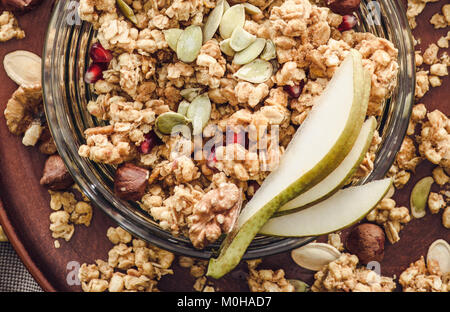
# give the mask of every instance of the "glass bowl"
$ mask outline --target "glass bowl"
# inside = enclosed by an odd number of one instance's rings
[[[90,24],[80,21],[76,13],[78,1],[57,1],[48,28],[43,54],[43,83],[44,105],[48,123],[59,153],[65,162],[74,179],[92,202],[120,225],[133,234],[155,245],[175,253],[198,258],[209,258],[219,249],[220,241],[202,250],[195,249],[187,238],[174,236],[159,227],[153,219],[135,203],[122,201],[115,196],[113,190],[113,179],[115,167],[96,163],[78,155],[78,148],[85,142],[83,131],[87,128],[101,124],[85,110],[88,101],[95,96],[83,80],[84,73],[89,63],[88,51],[95,37],[95,33]],[[398,84],[391,97],[385,104],[383,114],[378,121],[378,128],[382,137],[382,142],[378,151],[373,172],[360,183],[383,178],[391,166],[402,142],[408,123],[414,97],[415,73],[413,41],[405,15],[405,11],[400,2],[396,0],[381,0],[377,2],[362,0],[358,14],[360,22],[355,28],[359,31],[366,31],[391,40],[399,51],[399,65]],[[313,238],[278,238],[261,236],[255,238],[247,250],[244,259],[257,258],[287,251],[310,242]]]

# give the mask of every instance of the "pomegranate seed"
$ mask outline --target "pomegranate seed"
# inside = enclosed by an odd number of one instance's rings
[[[112,56],[111,52],[103,48],[104,47],[98,42],[93,44],[91,48],[89,53],[90,57],[94,63],[108,63],[112,60],[113,56]]]
[[[156,134],[152,131],[144,135],[145,139],[141,144],[139,147],[139,149],[140,153],[145,154],[149,154],[155,146],[159,144],[159,139]]]
[[[211,169],[215,169],[215,164],[217,161],[215,150],[215,146],[212,146],[211,152],[208,154],[207,159],[206,165]]]
[[[357,17],[353,15],[345,15],[344,14],[342,23],[338,26],[338,30],[341,32],[349,30],[353,28],[357,23]]]
[[[103,78],[103,73],[102,75],[103,70],[101,66],[95,63],[91,64],[85,74],[84,78],[85,82],[89,84],[94,83],[99,80]]]
[[[302,80],[299,85],[289,86],[291,85],[285,85],[283,88],[284,91],[288,93],[291,97],[296,98],[298,98],[301,94],[303,90],[304,86],[304,81]]]

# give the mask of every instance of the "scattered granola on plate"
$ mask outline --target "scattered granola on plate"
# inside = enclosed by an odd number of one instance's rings
[[[89,264],[83,263],[79,270],[79,279],[81,283],[83,292],[100,292],[107,291],[111,292],[140,291],[153,292],[158,291],[157,284],[161,277],[167,274],[173,274],[171,267],[175,257],[172,253],[153,246],[139,239],[135,239],[127,232],[120,227],[114,228],[110,227],[107,232],[107,236],[114,245],[112,249],[108,252],[108,261],[96,260],[94,264]]]
[[[16,39],[22,39],[25,37],[25,33],[19,26],[17,20],[13,14],[14,13],[12,13],[8,11],[3,11],[0,15],[0,42],[5,42],[15,38]]]

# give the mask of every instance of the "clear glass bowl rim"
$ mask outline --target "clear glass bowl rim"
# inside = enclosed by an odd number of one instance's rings
[[[42,74],[44,105],[48,123],[59,153],[63,159],[68,169],[76,182],[93,203],[121,226],[136,236],[174,253],[199,258],[209,258],[216,253],[220,245],[216,243],[204,250],[197,250],[184,238],[175,237],[155,225],[145,223],[142,217],[126,203],[113,197],[100,181],[98,175],[91,169],[93,164],[77,155],[78,147],[74,141],[71,121],[67,113],[68,103],[73,95],[71,88],[64,85],[66,74],[63,61],[70,63],[66,58],[69,53],[78,53],[78,51],[70,51],[71,46],[66,46],[68,38],[72,36],[74,31],[79,31],[80,25],[70,25],[69,20],[76,21],[76,17],[70,16],[75,8],[70,4],[75,1],[56,1],[47,32],[43,51]],[[403,140],[408,124],[414,98],[415,70],[413,41],[406,17],[404,8],[400,1],[392,0],[379,0],[379,4],[381,8],[382,16],[381,20],[385,33],[394,43],[399,51],[399,71],[395,105],[390,106],[384,124],[383,139],[376,158],[373,172],[360,183],[366,182],[384,177],[391,166]],[[302,238],[272,238],[267,237],[253,242],[247,250],[244,259],[252,259],[284,252],[301,246],[315,239],[314,237]],[[365,16],[369,13],[367,4],[374,1],[363,0],[358,16]]]

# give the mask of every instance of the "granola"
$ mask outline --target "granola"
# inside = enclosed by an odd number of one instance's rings
[[[370,270],[364,267],[357,267],[359,261],[357,256],[346,253],[343,253],[340,258],[331,262],[315,274],[315,281],[311,288],[312,291],[317,292],[391,292],[396,288],[396,284],[392,278],[378,275],[375,271]]]
[[[0,42],[5,42],[15,38],[16,39],[22,39],[25,37],[25,33],[19,26],[17,20],[13,14],[14,13],[12,13],[8,11],[3,11],[0,15]]]
[[[51,197],[50,202],[50,207],[53,211],[50,215],[50,230],[52,233],[52,237],[56,239],[62,238],[69,242],[75,230],[75,225],[80,225],[82,224],[89,228],[91,222],[93,213],[93,209],[87,198],[77,199],[72,189],[68,189],[65,191],[54,191],[48,190]]]
[[[410,212],[408,208],[403,206],[397,207],[395,200],[388,198],[384,198],[366,217],[367,221],[375,222],[378,224],[383,226],[387,237],[389,241],[393,244],[399,241],[400,239],[399,233],[406,223],[407,224],[411,219]]]
[[[395,87],[398,70],[397,50],[391,42],[368,33],[359,33],[352,30],[341,32],[337,29],[344,19],[327,8],[302,0],[268,1],[249,1],[262,10],[261,14],[249,15],[242,27],[251,34],[273,42],[277,57],[271,60],[274,67],[271,78],[260,84],[239,79],[234,75],[241,67],[221,51],[222,39],[217,35],[203,42],[194,61],[190,63],[181,62],[166,40],[166,31],[173,28],[182,29],[194,25],[202,26],[211,11],[216,5],[217,1],[135,1],[128,3],[134,11],[137,23],[132,23],[117,9],[112,0],[81,0],[79,10],[81,19],[91,23],[98,32],[97,39],[101,46],[112,53],[112,59],[102,76],[93,86],[98,97],[87,104],[87,111],[108,124],[85,130],[86,143],[79,147],[79,154],[97,162],[114,165],[130,162],[149,169],[150,175],[145,195],[139,200],[140,204],[162,227],[176,235],[188,235],[197,247],[202,248],[216,240],[225,229],[220,226],[210,226],[202,235],[208,239],[198,239],[198,208],[221,189],[221,182],[235,186],[228,189],[241,190],[244,201],[251,197],[268,174],[277,167],[279,158],[292,138],[296,129],[304,120],[338,67],[352,48],[357,49],[363,55],[363,66],[370,72],[372,85],[368,115],[380,115],[385,101]],[[161,135],[161,141],[147,150],[142,147],[148,145],[147,136],[158,132],[155,120],[164,113],[183,112],[182,101],[188,100],[193,94],[207,94],[211,103],[210,116],[203,129],[203,140]],[[357,177],[365,176],[372,170],[375,152],[380,140],[377,135]],[[299,97],[293,97],[286,91],[286,87],[299,88]],[[248,136],[239,137],[240,129],[250,129]],[[220,144],[211,148],[205,148],[210,140]],[[176,152],[177,146],[188,146],[184,152]],[[253,148],[251,142],[268,148]],[[230,130],[234,133],[231,139],[225,138]]]
[[[423,255],[420,259],[413,263],[404,271],[403,271],[399,277],[399,282],[402,287],[404,292],[446,292],[450,291],[450,281],[448,277],[447,277],[437,270],[427,267]]]
[[[96,264],[89,264],[83,263],[79,270],[79,277],[83,291],[88,292],[100,292],[107,291],[112,292],[135,291],[142,291],[151,292],[158,291],[157,284],[161,277],[168,274],[174,274],[170,268],[175,257],[172,253],[158,248],[138,239],[134,239],[129,233],[119,227],[115,228],[109,228],[107,234],[114,246],[108,253],[108,261],[96,260]]]
[[[275,271],[268,269],[263,269],[257,270],[257,266],[261,261],[256,261],[247,261],[249,272],[247,279],[248,286],[251,292],[294,292],[294,286],[286,279],[284,270],[280,269]]]

